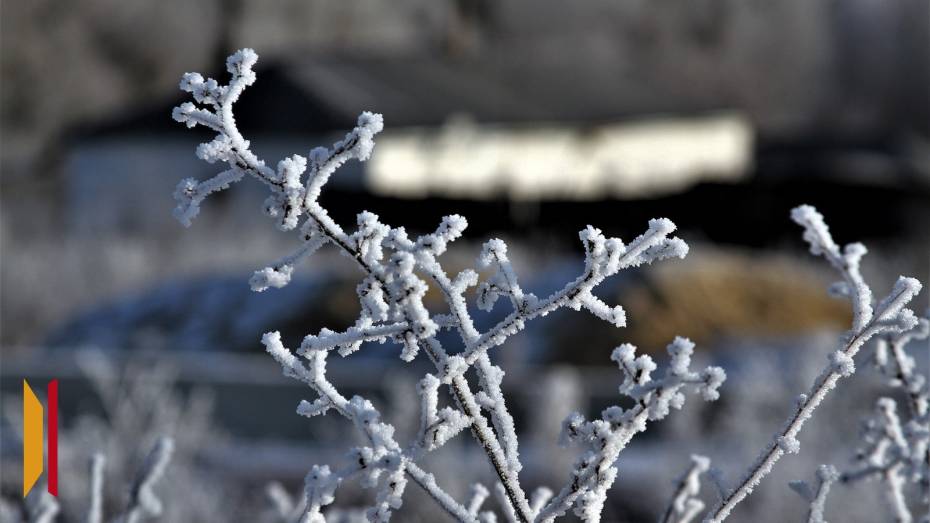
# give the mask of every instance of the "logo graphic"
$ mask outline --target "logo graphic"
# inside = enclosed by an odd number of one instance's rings
[[[43,470],[43,406],[25,379],[23,379],[23,497],[26,497],[40,477]],[[56,497],[58,493],[58,379],[49,382],[46,389],[48,405],[47,452],[48,459],[47,482],[47,491]]]

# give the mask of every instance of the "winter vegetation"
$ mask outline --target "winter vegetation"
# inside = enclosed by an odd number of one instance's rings
[[[620,372],[622,399],[590,421],[576,411],[563,420],[560,444],[577,449],[577,457],[561,487],[538,486],[530,492],[519,476],[523,466],[514,420],[501,389],[505,373],[490,356],[529,322],[562,308],[582,309],[618,328],[626,324],[624,308],[607,304],[593,293],[600,283],[622,270],[687,255],[688,248],[669,219],[651,219],[644,233],[626,243],[589,226],[579,233],[586,259],[580,275],[546,298],[523,289],[502,240],[487,240],[478,256],[477,267],[449,275],[438,260],[450,243],[462,237],[468,222],[459,215],[446,216],[432,233],[411,237],[403,227],[390,227],[369,211],[359,213],[355,230],[346,232],[318,201],[324,185],[340,166],[353,159],[367,161],[384,123],[380,115],[366,112],[359,116],[356,127],[331,148],[314,148],[307,156],[291,155],[272,168],[255,155],[237,127],[232,108],[244,89],[257,80],[253,68],[258,58],[252,49],[242,49],[227,59],[228,85],[187,72],[179,85],[195,99],[176,108],[173,117],[190,127],[199,125],[216,132],[216,138],[197,147],[197,156],[210,163],[222,162],[227,168],[208,181],[184,180],[177,187],[175,217],[188,226],[207,196],[249,176],[263,182],[271,192],[264,209],[280,229],[299,231],[300,247],[254,273],[249,283],[257,293],[288,285],[296,265],[325,245],[333,246],[360,269],[359,316],[344,332],[326,329],[307,335],[293,352],[279,332],[266,332],[261,342],[287,375],[308,385],[318,396],[297,406],[297,413],[311,418],[333,412],[349,420],[363,437],[364,444],[349,450],[341,465],[314,465],[309,471],[298,503],[279,487],[270,492],[282,520],[325,521],[324,510],[335,502],[337,490],[351,480],[375,491],[373,504],[365,512],[370,521],[385,521],[401,507],[408,482],[414,482],[456,521],[551,521],[570,512],[587,521],[599,521],[608,491],[618,475],[617,459],[635,435],[684,405],[687,391],[715,401],[726,376],[720,367],[690,368],[695,344],[678,336],[668,346],[669,361],[662,376],[653,376],[658,364],[631,344],[620,344],[611,355]],[[806,421],[840,380],[856,373],[855,356],[872,337],[880,339],[875,361],[910,398],[912,418],[904,429],[890,400],[880,402],[879,419],[868,424],[863,470],[843,475],[844,480],[880,475],[887,484],[897,519],[910,521],[903,483],[927,484],[927,388],[902,346],[927,330],[907,306],[921,288],[916,279],[900,278],[889,295],[878,302],[859,271],[865,247],[855,242],[839,249],[820,214],[809,205],[794,209],[792,219],[802,226],[812,254],[824,257],[843,277],[830,291],[853,302],[853,325],[807,392],[798,396],[787,419],[738,481],[730,487],[720,473],[712,473],[720,498],[706,514],[700,496],[700,476],[711,468],[706,458],[695,457],[664,512],[663,521],[724,521],[786,454],[800,452],[798,436]],[[360,396],[346,397],[325,373],[331,352],[346,357],[360,350],[366,342],[395,343],[404,362],[425,358],[434,368],[418,382],[419,429],[410,441],[400,441],[373,402]],[[467,499],[456,499],[419,463],[463,432],[469,432],[485,454],[497,480],[493,485],[476,484]],[[810,505],[810,521],[822,520],[826,495],[835,475],[825,467],[815,488],[795,486]],[[502,321],[479,332],[465,295],[475,286],[475,308],[488,312],[503,298],[511,310]],[[430,285],[438,289],[446,305],[439,311],[430,311],[424,298]],[[454,348],[438,340],[440,331],[454,332],[459,340]],[[487,501],[493,493],[500,511],[492,512]]]
[[[488,352],[525,327],[525,323],[563,307],[583,309],[618,327],[626,324],[624,309],[601,302],[591,290],[622,269],[687,254],[687,243],[670,235],[676,227],[669,219],[650,220],[648,230],[627,245],[591,226],[580,232],[586,255],[584,272],[547,299],[523,291],[508,257],[506,243],[496,238],[485,243],[477,265],[493,274],[482,282],[475,270],[465,270],[450,278],[436,259],[464,232],[468,222],[459,215],[446,216],[434,233],[411,239],[403,228],[388,227],[370,212],[359,213],[357,231],[347,234],[318,202],[322,188],[337,168],[350,159],[368,160],[374,145],[373,137],[384,128],[380,114],[362,113],[355,129],[331,149],[316,148],[306,157],[295,155],[280,161],[274,171],[254,155],[235,125],[233,105],[243,90],[254,82],[255,52],[244,48],[226,61],[232,80],[225,86],[195,73],[185,74],[180,84],[202,107],[188,101],[175,109],[173,118],[192,127],[200,124],[217,132],[217,138],[197,148],[198,156],[208,162],[224,161],[229,168],[208,181],[184,180],[177,187],[175,216],[188,226],[205,197],[251,174],[272,190],[264,209],[284,231],[299,228],[302,245],[293,253],[256,272],[250,282],[256,292],[288,284],[295,264],[330,242],[360,267],[364,277],[358,288],[361,313],[354,326],[342,333],[326,329],[305,337],[295,355],[284,344],[278,332],[265,333],[262,342],[287,375],[307,383],[320,397],[298,405],[298,414],[311,417],[333,410],[352,421],[370,444],[350,451],[346,465],[332,471],[328,465],[312,467],[306,478],[304,519],[322,521],[322,507],[333,503],[336,488],[346,480],[358,478],[364,486],[377,489],[375,505],[367,512],[371,520],[385,521],[400,505],[409,478],[423,488],[455,519],[469,521],[494,517],[474,498],[465,503],[454,500],[416,461],[423,455],[436,450],[467,427],[484,450],[500,482],[494,487],[507,519],[549,521],[573,509],[581,517],[597,519],[618,470],[613,466],[621,449],[652,420],[662,419],[684,403],[684,389],[695,389],[707,400],[716,399],[725,376],[721,368],[711,367],[696,373],[689,368],[694,344],[679,337],[668,346],[672,361],[663,378],[652,380],[651,373],[658,367],[648,355],[636,356],[636,348],[625,343],[612,354],[625,378],[620,392],[635,401],[633,408],[609,407],[599,420],[588,421],[576,412],[563,421],[563,443],[580,447],[581,454],[565,485],[554,495],[543,486],[529,497],[519,480],[519,443],[501,388],[504,371],[492,363]],[[422,418],[417,438],[402,445],[372,403],[358,396],[346,399],[326,377],[326,359],[332,350],[344,357],[360,349],[364,342],[398,342],[402,361],[411,361],[422,351],[435,366],[435,374],[426,374],[418,386]],[[500,296],[508,297],[514,311],[487,332],[476,330],[464,296],[469,287],[477,287],[477,308],[491,310]],[[450,312],[431,314],[422,301],[428,287],[421,275],[435,284],[442,293]],[[463,343],[459,351],[448,351],[435,337],[440,328],[457,331]],[[447,387],[456,405],[439,408],[439,388]],[[473,370],[478,386],[475,392],[465,375]]]
[[[83,520],[87,523],[100,523],[107,521],[122,523],[139,523],[164,514],[162,501],[156,493],[155,488],[162,479],[172,456],[174,445],[173,439],[169,437],[161,437],[150,451],[130,482],[128,502],[123,505],[123,509],[105,520],[104,511],[104,488],[106,461],[104,454],[98,452],[92,456],[88,473],[84,480],[89,486],[89,498],[86,502],[87,510]],[[34,523],[51,523],[56,521],[61,509],[57,498],[46,492],[42,484],[27,498],[25,518],[9,500],[0,500],[0,520],[4,523],[16,523],[26,521]]]
[[[654,357],[625,342],[612,351],[611,396],[592,392],[590,368],[502,369],[505,352],[521,349],[514,335],[532,333],[531,322],[560,309],[583,310],[612,329],[643,313],[607,303],[612,278],[623,271],[687,255],[688,247],[668,219],[650,220],[642,234],[625,243],[589,226],[580,232],[584,262],[578,275],[544,298],[529,291],[542,283],[521,269],[519,246],[491,238],[478,250],[476,267],[448,274],[449,267],[460,268],[467,220],[452,214],[419,236],[362,211],[353,230],[342,229],[318,200],[327,181],[346,161],[367,161],[384,122],[379,114],[363,113],[352,131],[331,147],[285,158],[272,169],[253,153],[237,127],[232,107],[243,90],[255,81],[256,54],[246,48],[228,59],[229,85],[188,72],[180,84],[194,99],[175,109],[174,119],[213,130],[217,137],[196,149],[199,158],[224,165],[224,171],[207,181],[183,180],[177,187],[175,217],[189,226],[209,195],[251,176],[271,192],[264,209],[280,230],[298,232],[298,248],[255,272],[248,283],[265,301],[236,317],[280,319],[285,308],[300,307],[334,289],[292,280],[300,263],[324,246],[345,256],[358,274],[358,315],[347,329],[314,331],[299,341],[277,331],[267,332],[261,342],[286,374],[317,394],[296,405],[299,416],[340,415],[356,430],[355,443],[347,443],[343,422],[323,423],[330,442],[314,431],[308,454],[288,454],[291,463],[309,463],[302,488],[293,491],[296,476],[245,490],[212,462],[225,460],[246,468],[268,456],[247,456],[212,429],[211,399],[198,393],[180,394],[171,370],[145,362],[130,363],[122,374],[99,353],[79,354],[77,364],[99,401],[102,415],[82,414],[63,429],[61,475],[68,487],[56,500],[39,485],[27,500],[0,497],[0,521],[253,521],[272,522],[434,520],[441,514],[458,521],[551,521],[560,517],[614,521],[610,504],[634,505],[661,522],[744,520],[783,521],[789,509],[813,523],[857,518],[863,492],[887,502],[874,508],[894,522],[927,521],[930,516],[930,403],[924,365],[930,322],[906,308],[921,287],[915,279],[901,277],[886,298],[878,299],[862,274],[863,245],[839,246],[816,209],[801,205],[790,217],[802,227],[812,254],[823,257],[842,279],[829,292],[852,303],[852,325],[841,339],[780,340],[791,352],[756,351],[735,364],[719,352],[713,357],[732,374],[721,390],[726,374],[687,338],[687,320],[667,327],[661,339],[671,338],[663,372]],[[332,351],[344,358],[366,350],[369,341],[396,347],[404,374],[385,375],[381,391],[359,390],[339,368],[360,358],[327,366]],[[856,449],[834,443],[850,439],[840,427],[861,405],[870,405]],[[208,318],[189,313],[191,325],[229,331],[228,325],[214,320],[232,309],[220,307]],[[629,489],[631,482],[652,497],[608,499],[610,487]],[[280,238],[248,243],[254,258],[280,247]],[[236,330],[261,333],[265,322],[236,320]],[[210,344],[192,328],[183,328],[192,348]],[[791,459],[802,444],[821,466]],[[6,401],[4,422],[16,425],[16,410]],[[544,273],[544,280],[565,281],[562,268]],[[243,248],[218,251],[212,245],[201,248],[220,258]],[[688,393],[698,393],[706,402],[684,402]],[[831,346],[825,366],[816,362],[827,345]],[[738,462],[750,451],[759,457],[745,464]],[[372,372],[371,366],[358,365],[349,372]],[[878,372],[856,371],[868,361]],[[334,277],[316,270],[319,281]],[[12,476],[2,478],[8,493]]]

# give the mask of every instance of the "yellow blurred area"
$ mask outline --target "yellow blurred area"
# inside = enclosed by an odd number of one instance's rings
[[[643,349],[663,347],[677,335],[686,335],[698,344],[706,344],[723,336],[771,337],[796,335],[822,329],[841,330],[848,328],[851,320],[850,306],[846,301],[830,297],[825,291],[825,282],[795,260],[772,257],[757,257],[736,253],[719,252],[691,257],[686,264],[660,265],[650,268],[648,281],[627,290],[615,299],[627,309],[629,326],[623,334]]]

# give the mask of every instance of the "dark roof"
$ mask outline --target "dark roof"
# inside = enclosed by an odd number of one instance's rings
[[[603,67],[570,61],[552,62],[516,56],[503,56],[496,59],[453,60],[439,57],[410,57],[312,56],[296,55],[258,64],[258,81],[244,93],[237,105],[237,119],[246,134],[316,134],[347,129],[363,109],[384,113],[387,124],[393,127],[438,125],[454,114],[465,113],[480,122],[495,123],[563,122],[590,123],[662,112],[689,113],[721,108],[721,104],[663,91],[646,80],[627,76],[619,67]],[[170,118],[172,108],[188,98],[179,92],[174,96],[101,122],[75,129],[74,137],[89,139],[115,135],[181,133],[183,128]]]
[[[480,122],[505,123],[550,121],[593,122],[661,112],[689,113],[721,108],[722,103],[669,93],[643,79],[625,73],[621,67],[588,62],[535,60],[524,56],[500,56],[495,59],[454,60],[424,57],[402,59],[354,58],[325,57],[295,59],[285,72],[302,90],[344,118],[354,118],[361,110],[375,110],[384,114],[388,126],[437,125],[453,114],[466,113]]]

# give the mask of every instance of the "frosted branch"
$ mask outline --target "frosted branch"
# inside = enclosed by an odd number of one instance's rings
[[[296,354],[285,348],[277,332],[267,333],[262,341],[287,375],[308,384],[319,397],[299,403],[298,414],[313,417],[334,410],[350,420],[366,435],[369,445],[352,451],[343,468],[316,467],[307,477],[304,521],[320,520],[323,507],[331,503],[337,486],[346,479],[360,477],[363,485],[378,489],[368,516],[375,520],[386,520],[399,505],[408,477],[424,488],[450,515],[460,520],[490,520],[494,515],[469,509],[453,500],[414,462],[421,454],[435,450],[467,427],[485,452],[499,481],[505,513],[518,521],[529,521],[556,501],[540,494],[528,499],[519,481],[520,464],[517,432],[502,391],[504,370],[492,364],[488,352],[525,328],[527,322],[563,307],[583,309],[618,327],[626,324],[622,306],[605,304],[592,293],[601,282],[623,269],[687,254],[687,243],[671,236],[676,226],[668,219],[649,220],[647,231],[627,244],[590,226],[580,233],[586,255],[582,275],[542,301],[522,288],[502,240],[488,240],[480,254],[477,267],[491,269],[491,276],[480,282],[477,271],[468,269],[450,277],[438,261],[451,242],[461,237],[468,222],[458,214],[444,217],[433,233],[411,239],[403,228],[387,226],[374,213],[359,212],[355,231],[345,231],[319,202],[323,187],[339,167],[349,160],[367,161],[373,151],[374,136],[384,128],[381,115],[366,112],[359,116],[356,127],[330,148],[313,148],[306,156],[294,155],[281,159],[273,169],[254,154],[236,126],[232,108],[242,91],[255,81],[256,53],[246,48],[231,56],[226,66],[232,78],[226,86],[195,73],[185,74],[179,86],[194,98],[175,109],[173,118],[191,127],[201,124],[217,133],[215,138],[197,148],[197,155],[207,162],[226,162],[228,169],[203,183],[185,179],[176,192],[178,218],[187,226],[209,194],[225,189],[247,174],[263,182],[271,191],[264,208],[282,230],[299,228],[301,244],[294,252],[255,272],[250,282],[256,292],[287,285],[297,264],[328,243],[352,260],[363,273],[357,289],[360,311],[356,323],[341,333],[326,328],[304,339]],[[393,430],[366,399],[343,397],[325,375],[327,352],[336,350],[345,357],[369,342],[392,342],[400,345],[400,359],[409,362],[424,352],[437,369],[420,383],[421,426],[415,441],[402,447],[394,438]],[[635,392],[644,403],[634,417],[656,419],[681,404],[680,388],[697,388],[708,399],[714,399],[724,376],[719,368],[697,373],[687,371],[691,348],[676,342],[671,369],[663,380]],[[482,334],[475,328],[465,296],[469,287],[478,286],[477,307],[488,309],[503,295],[514,309],[501,322]],[[603,469],[574,496],[584,498],[582,510],[591,517],[598,510],[612,481],[604,480],[610,466]],[[433,315],[424,303],[429,281],[437,287],[448,305],[448,311]],[[456,329],[462,341],[462,348],[449,355],[435,338],[440,329]],[[456,405],[439,408],[437,395],[439,385],[447,386]],[[465,374],[473,370],[479,391],[473,392]],[[632,435],[631,421],[610,428]]]
[[[687,523],[693,520],[705,507],[704,503],[699,499],[701,485],[700,476],[709,470],[710,460],[706,457],[692,454],[691,459],[692,463],[688,470],[678,479],[676,489],[671,501],[660,521],[662,523]]]
[[[98,453],[92,457],[90,464],[90,501],[86,519],[86,523],[102,523],[103,519],[103,501],[104,471],[106,460],[105,455]]]
[[[56,498],[44,490],[38,492],[28,500],[27,505],[29,516],[30,523],[53,523],[60,512],[60,506]]]
[[[483,485],[479,483],[476,483],[472,485],[470,492],[470,497],[467,506],[468,513],[473,516],[477,516],[481,507],[490,494],[490,491]]]
[[[906,435],[897,411],[897,404],[892,398],[881,398],[877,401],[875,415],[864,422],[862,440],[866,445],[857,452],[858,468],[844,473],[841,479],[847,483],[867,479],[881,478],[885,484],[888,504],[897,522],[911,522],[913,518],[908,507],[904,490],[909,477],[920,478],[925,474],[926,465],[921,462],[921,454],[914,456],[913,451],[915,447],[920,448],[918,443],[907,436],[922,438],[926,444],[926,432]]]
[[[535,489],[530,498],[530,509],[533,516],[536,517],[548,501],[553,497],[554,493],[547,487],[542,486]]]
[[[827,465],[822,465],[818,468],[817,475],[817,482],[816,487],[812,488],[809,484],[803,481],[792,481],[788,485],[805,500],[809,505],[807,523],[828,523],[824,520],[825,500],[833,483],[839,479],[839,474],[833,466]]]
[[[851,376],[855,371],[853,359],[865,342],[879,334],[908,331],[917,325],[916,316],[904,306],[919,292],[921,285],[916,279],[900,277],[889,295],[876,306],[872,305],[872,291],[860,276],[859,263],[866,251],[863,245],[856,243],[847,245],[841,254],[820,214],[812,207],[804,205],[792,210],[792,219],[804,228],[804,239],[809,243],[812,255],[823,255],[844,278],[844,293],[851,297],[854,317],[852,330],[845,335],[843,347],[829,356],[827,365],[816,379],[808,392],[798,396],[794,410],[741,480],[707,515],[705,521],[720,522],[727,518],[735,506],[748,496],[786,452],[799,453],[800,445],[797,436],[806,421],[841,378]]]
[[[167,437],[161,437],[156,443],[138,472],[131,488],[129,502],[125,514],[121,520],[125,523],[138,523],[149,517],[157,517],[162,513],[163,507],[161,502],[154,492],[154,488],[163,476],[174,450],[174,440]]]
[[[583,450],[570,475],[568,483],[539,513],[535,520],[548,522],[564,514],[574,506],[576,515],[587,521],[599,521],[607,490],[612,484],[618,472],[614,464],[620,453],[637,433],[644,431],[648,422],[665,418],[672,408],[680,409],[685,402],[684,389],[693,389],[711,402],[719,396],[718,389],[725,379],[725,372],[718,367],[709,367],[700,373],[691,371],[689,367],[694,345],[690,340],[678,337],[667,348],[671,361],[662,379],[653,380],[651,374],[657,367],[648,355],[635,356],[635,346],[626,343],[616,348],[611,357],[618,365],[624,377],[619,392],[634,399],[635,405],[627,409],[612,405],[603,411],[599,420],[587,421],[578,413],[572,413],[564,421],[560,442],[564,445],[577,445]]]

